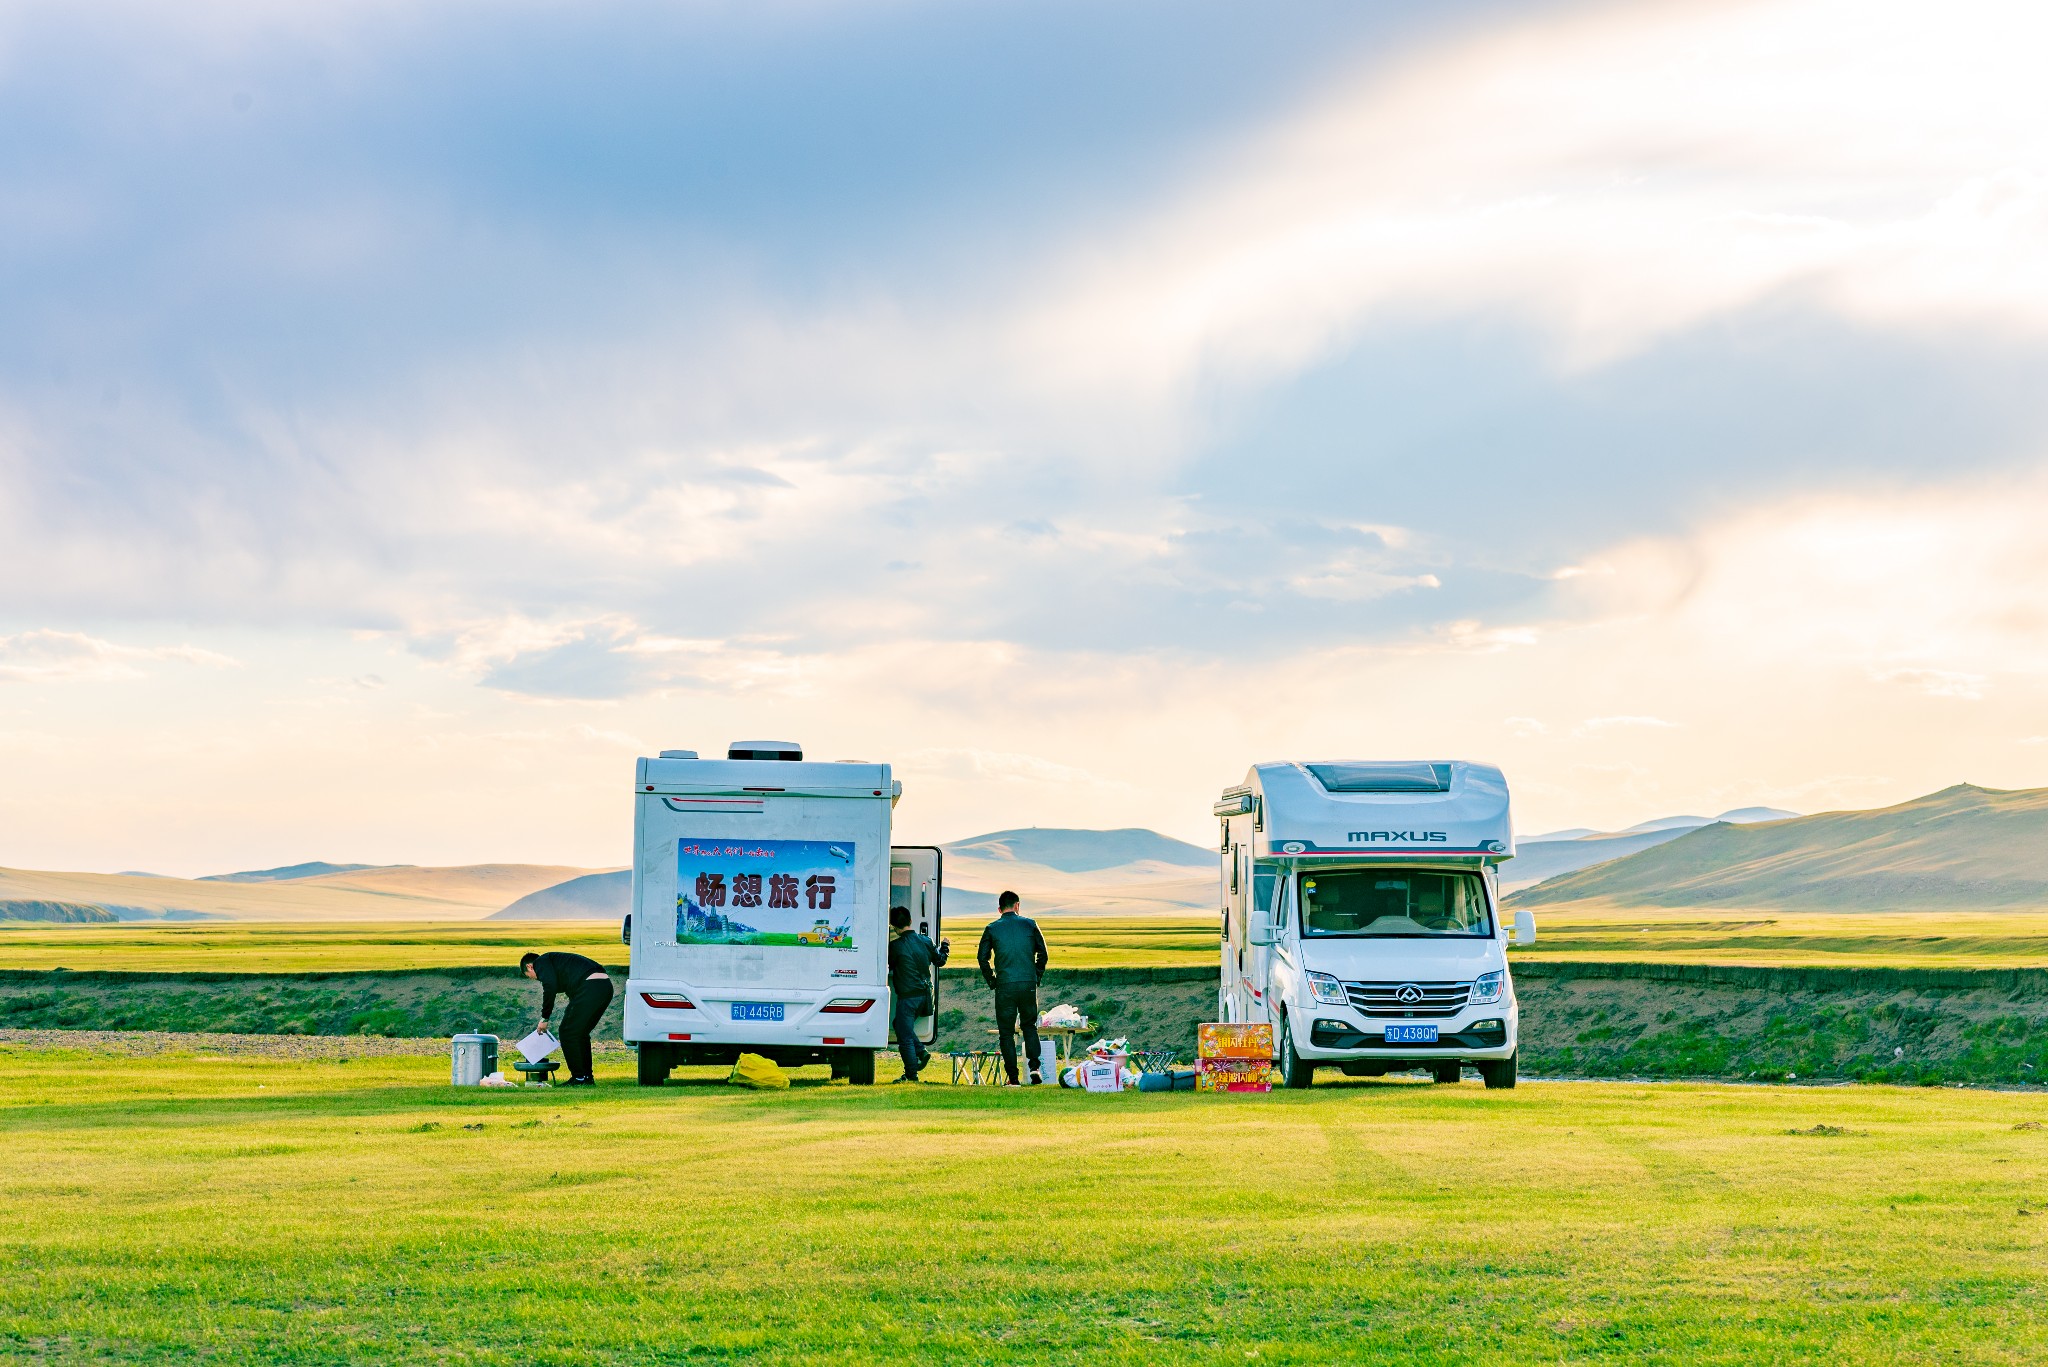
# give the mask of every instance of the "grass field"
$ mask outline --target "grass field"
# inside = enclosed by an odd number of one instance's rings
[[[1605,959],[1765,965],[1818,965],[1916,967],[2007,967],[2048,965],[2048,911],[1839,913],[1766,911],[1630,910],[1595,908],[1535,908],[1540,931],[1535,945],[1512,951],[1515,958]]]
[[[53,1363],[218,1361],[316,1363],[944,1362],[1326,1364],[1336,1362],[2035,1362],[2047,1357],[2048,1097],[1960,1091],[1544,1084],[1509,1092],[1365,1082],[1262,1097],[1114,1096],[941,1087],[852,1089],[807,1079],[791,1092],[749,1095],[704,1079],[658,1091],[610,1081],[593,1092],[454,1092],[440,1058],[133,1058],[14,1049],[0,1055],[1,1359]]]
[[[299,923],[64,925],[0,922],[0,968],[93,970],[262,972],[351,971],[513,965],[525,948],[571,948],[608,962],[625,961],[617,927],[609,923],[524,921],[495,923],[368,923],[345,925]],[[1215,963],[1217,954],[1214,924],[1206,919],[1060,917],[1041,922],[1057,966],[1072,968]],[[959,964],[971,964],[983,918],[947,926]]]
[[[0,968],[92,970],[291,972],[506,966],[526,947],[573,948],[609,962],[623,962],[624,948],[609,923],[574,922],[278,924],[274,923],[87,926],[0,923]],[[1839,914],[1811,912],[1729,912],[1540,909],[1538,942],[1512,951],[1516,958],[1657,960],[1770,965],[1957,966],[2004,967],[2048,964],[2048,912]],[[1209,965],[1216,960],[1216,927],[1212,918],[1059,916],[1041,920],[1055,967],[1080,968]],[[948,924],[959,964],[969,964],[982,921],[976,918]]]

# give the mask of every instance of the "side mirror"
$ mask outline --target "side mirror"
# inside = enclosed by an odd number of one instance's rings
[[[1256,909],[1249,914],[1247,939],[1252,946],[1271,946],[1278,941],[1268,912],[1262,909]]]
[[[1532,912],[1525,910],[1515,912],[1513,943],[1517,945],[1530,945],[1536,941],[1537,935],[1535,918]]]
[[[621,942],[629,946],[632,942],[632,913],[628,912],[622,920]]]

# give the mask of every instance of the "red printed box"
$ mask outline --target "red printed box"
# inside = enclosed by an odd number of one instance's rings
[[[1200,1059],[1246,1059],[1270,1061],[1274,1056],[1274,1037],[1272,1024],[1218,1023],[1198,1024],[1198,1055]]]
[[[1271,1090],[1274,1075],[1273,1066],[1269,1060],[1239,1058],[1201,1059],[1197,1066],[1196,1088],[1197,1092],[1267,1092]]]

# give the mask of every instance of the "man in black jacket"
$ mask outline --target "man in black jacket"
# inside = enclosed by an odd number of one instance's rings
[[[560,951],[542,954],[529,952],[521,957],[523,975],[542,984],[544,991],[538,1027],[546,1031],[558,992],[567,999],[558,1037],[569,1074],[566,1085],[594,1085],[591,1033],[614,997],[613,985],[603,966],[582,955]]]
[[[1014,891],[1004,891],[999,898],[999,918],[984,928],[977,955],[981,975],[995,994],[995,1007],[1000,1043],[1009,1085],[1020,1085],[1016,1040],[1017,1026],[1020,1020],[1032,1083],[1042,1082],[1038,1021],[1037,989],[1049,960],[1045,943],[1035,923],[1018,913],[1020,899]]]
[[[942,938],[935,947],[926,935],[910,929],[911,913],[907,906],[892,907],[888,955],[890,984],[894,998],[894,1032],[904,1071],[898,1082],[913,1083],[931,1055],[916,1034],[916,1019],[931,1014],[932,969],[947,963],[951,942]]]

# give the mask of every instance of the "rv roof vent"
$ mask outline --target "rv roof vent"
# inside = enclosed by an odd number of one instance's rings
[[[801,761],[803,757],[801,745],[793,742],[756,740],[732,742],[728,748],[727,759],[734,760]]]
[[[1336,762],[1305,765],[1307,769],[1326,790],[1333,793],[1409,793],[1448,792],[1451,784],[1451,766],[1447,763],[1407,762]]]
[[[659,758],[666,759],[681,759],[694,760],[699,757],[697,751],[684,749],[666,749],[659,752]]]

